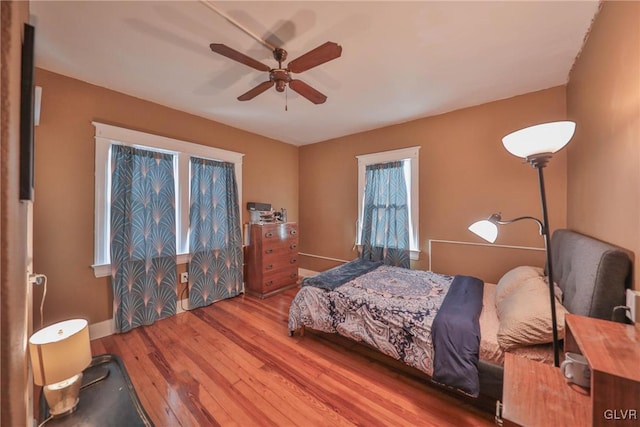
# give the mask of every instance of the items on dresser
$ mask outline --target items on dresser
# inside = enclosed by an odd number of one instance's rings
[[[247,209],[250,214],[250,223],[253,224],[266,223],[270,223],[275,222],[275,218],[273,210],[270,203],[252,202],[247,202]]]
[[[264,224],[250,224],[250,244],[247,250],[247,292],[264,298],[276,292],[295,286],[298,278],[298,228],[296,223],[266,223]]]
[[[276,217],[275,219],[274,211],[271,210],[267,211],[250,211],[250,224],[272,223],[276,222]]]
[[[274,213],[274,217],[276,222],[287,222],[287,212],[285,208],[281,208],[280,211],[275,211]]]
[[[247,202],[247,210],[252,211],[270,211],[271,209],[271,204],[267,203],[255,202]]]

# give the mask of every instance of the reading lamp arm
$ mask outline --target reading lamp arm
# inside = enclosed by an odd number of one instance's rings
[[[519,217],[509,220],[502,220],[500,213],[495,213],[490,216],[491,217],[487,220],[493,223],[501,225],[505,225],[513,223],[522,220],[529,219],[534,221],[538,224],[539,228],[540,235],[543,235],[545,231],[545,228],[542,222],[538,219],[534,217],[529,216],[525,216]]]

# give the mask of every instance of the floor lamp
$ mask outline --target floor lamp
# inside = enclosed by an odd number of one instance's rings
[[[511,154],[523,158],[537,170],[542,211],[542,221],[532,217],[525,216],[506,221],[502,220],[500,214],[493,214],[486,220],[476,222],[469,227],[472,232],[493,243],[497,236],[497,225],[508,224],[525,219],[530,219],[536,221],[540,228],[540,233],[544,239],[546,258],[546,269],[548,281],[552,326],[554,365],[559,367],[559,349],[554,287],[549,225],[543,169],[554,154],[565,146],[571,139],[575,131],[575,123],[570,121],[557,121],[531,126],[506,135],[503,139],[503,145]]]

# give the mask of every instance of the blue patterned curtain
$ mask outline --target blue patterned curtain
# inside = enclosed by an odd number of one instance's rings
[[[177,295],[175,198],[173,155],[116,145],[112,145],[111,226],[111,239],[110,243],[115,326],[116,332],[125,332],[138,326],[151,324],[157,320],[176,313]]]
[[[406,184],[402,160],[393,162],[376,164],[366,166],[364,205],[363,216],[363,226],[361,240],[363,247],[362,258],[384,262],[385,264],[409,268],[410,264],[409,249],[409,220]]]
[[[243,291],[243,264],[242,243],[238,194],[234,164],[191,157],[191,183],[189,245],[190,258],[189,269],[189,301],[192,308],[205,306],[217,301],[235,296]]]

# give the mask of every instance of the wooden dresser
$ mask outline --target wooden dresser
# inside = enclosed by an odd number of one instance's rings
[[[247,252],[247,292],[264,298],[276,292],[295,286],[298,278],[298,228],[296,223],[286,223],[250,224],[250,240]]]
[[[568,383],[558,368],[532,361],[506,353],[502,416],[505,425],[542,426],[640,426],[640,325],[629,325],[568,314],[565,318],[566,325],[564,351],[581,353],[586,359],[591,369],[591,388],[586,389]]]

